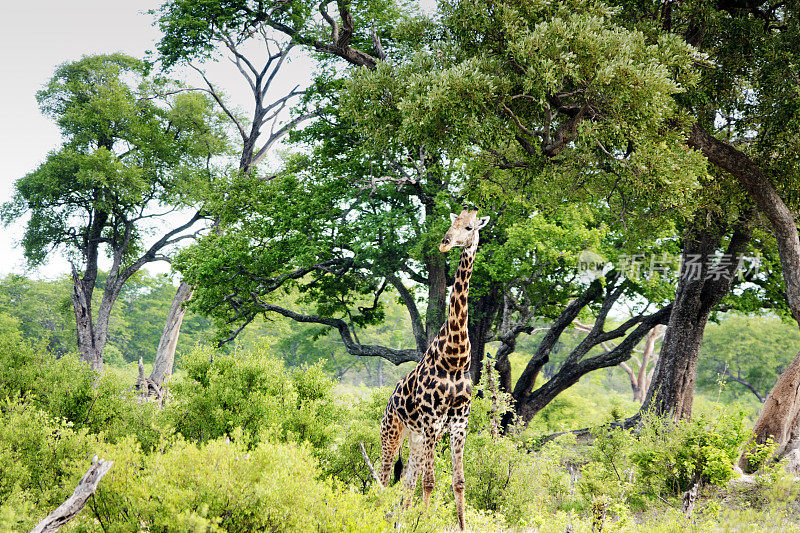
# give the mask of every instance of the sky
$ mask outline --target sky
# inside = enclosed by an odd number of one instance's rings
[[[0,203],[11,199],[14,181],[30,172],[43,162],[48,152],[58,147],[61,141],[58,129],[51,120],[40,113],[35,98],[36,92],[44,86],[57,65],[93,53],[123,52],[142,57],[146,50],[152,49],[159,35],[146,11],[159,5],[159,0],[133,0],[122,2],[88,0],[7,2],[0,18],[0,63],[4,79],[0,86]],[[20,223],[0,230],[0,277],[12,273],[22,274],[28,272],[23,256],[17,245],[23,229]],[[32,274],[42,277],[52,277],[67,272],[67,263],[56,259]]]
[[[34,170],[45,160],[47,153],[61,145],[60,133],[52,120],[40,113],[35,98],[36,92],[43,87],[59,64],[77,59],[86,54],[123,52],[138,57],[153,49],[160,35],[147,11],[158,7],[163,0],[98,1],[94,0],[41,0],[34,2],[7,2],[0,18],[0,63],[3,81],[0,85],[0,204],[12,197],[14,181]],[[66,274],[69,270],[68,262],[59,257],[53,257],[45,266],[29,272],[18,244],[23,230],[22,224],[14,224],[6,228],[0,227],[0,277],[13,273],[45,278]],[[247,88],[232,65],[222,62],[210,67],[210,78],[224,86],[233,101],[245,108],[247,101]],[[287,67],[285,85],[292,85],[309,77],[310,61],[300,55]],[[163,262],[149,269],[154,272],[168,272],[170,267]]]

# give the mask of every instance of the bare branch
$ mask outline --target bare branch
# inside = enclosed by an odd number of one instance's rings
[[[380,61],[385,61],[387,56],[384,50],[381,42],[376,30],[374,26],[373,27],[371,33],[372,40],[375,51],[377,56]]]
[[[90,496],[94,494],[99,483],[112,467],[115,462],[102,460],[94,462],[79,482],[71,496],[37,525],[30,533],[49,533],[57,531],[78,514],[82,510]]]
[[[191,63],[187,63],[190,67],[199,73],[209,88],[207,92],[211,95],[221,108],[226,115],[230,118],[237,128],[243,140],[247,141],[248,137],[244,127],[238,119],[226,105],[212,83],[208,79],[203,71]]]
[[[317,111],[312,113],[300,115],[296,117],[291,121],[282,126],[278,131],[271,134],[268,140],[256,154],[253,159],[252,165],[258,164],[265,156],[269,151],[281,138],[287,134],[299,124],[318,115]]]
[[[158,260],[158,254],[163,248],[184,238],[180,237],[173,239],[173,237],[188,229],[204,217],[198,210],[188,222],[166,233],[132,264],[125,269],[119,277],[122,283],[141,268],[144,264]]]
[[[362,456],[367,466],[372,478],[382,487],[382,483],[376,473],[374,468],[367,454],[363,443],[359,441],[359,445]]]
[[[252,300],[265,312],[274,312],[296,321],[306,323],[316,323],[336,328],[339,332],[346,349],[351,355],[364,356],[379,356],[397,365],[409,361],[417,362],[422,359],[422,352],[412,349],[393,349],[377,345],[364,345],[355,341],[347,323],[337,318],[331,318],[314,315],[301,314],[279,306],[262,301],[257,294],[251,293]]]

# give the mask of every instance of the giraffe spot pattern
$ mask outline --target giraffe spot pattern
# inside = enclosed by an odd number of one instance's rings
[[[378,478],[384,487],[388,485],[389,475],[403,440],[408,435],[410,439],[410,455],[403,478],[406,489],[414,490],[419,474],[423,476],[423,499],[427,502],[434,484],[433,469],[433,456],[435,444],[445,431],[450,431],[454,468],[453,479],[459,528],[464,531],[464,495],[463,450],[471,401],[472,385],[469,373],[470,353],[470,340],[467,332],[469,279],[478,240],[463,250],[451,295],[448,318],[416,367],[398,384],[390,398],[381,423],[381,437],[382,459]]]

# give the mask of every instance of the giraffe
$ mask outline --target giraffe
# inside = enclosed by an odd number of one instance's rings
[[[422,476],[423,501],[427,510],[434,485],[434,450],[436,442],[446,430],[450,433],[453,474],[452,481],[460,530],[464,530],[464,500],[465,480],[463,468],[463,452],[470,409],[472,385],[469,371],[470,359],[470,343],[468,335],[468,300],[469,284],[479,239],[478,231],[488,223],[489,217],[477,218],[477,211],[464,209],[459,215],[451,214],[451,226],[440,243],[439,250],[445,253],[455,246],[464,246],[450,296],[447,319],[415,368],[399,382],[390,398],[381,423],[381,464],[379,480],[383,487],[387,487],[393,460],[397,458],[403,439],[409,437],[409,457],[403,480],[409,506],[420,472]]]

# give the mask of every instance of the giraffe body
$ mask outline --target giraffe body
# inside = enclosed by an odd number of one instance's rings
[[[455,246],[464,246],[449,301],[448,318],[414,370],[399,382],[390,398],[381,423],[381,445],[382,457],[379,477],[382,485],[387,487],[393,462],[397,457],[404,438],[409,437],[409,459],[403,477],[409,504],[418,479],[422,473],[423,501],[427,509],[434,484],[434,450],[436,442],[446,432],[450,433],[453,468],[453,486],[460,530],[464,530],[464,491],[463,452],[470,409],[472,386],[469,370],[470,358],[470,342],[468,334],[468,300],[469,284],[479,237],[477,231],[488,223],[488,216],[478,220],[475,211],[464,210],[459,216],[452,215],[453,224],[443,239],[440,250],[444,252]]]

